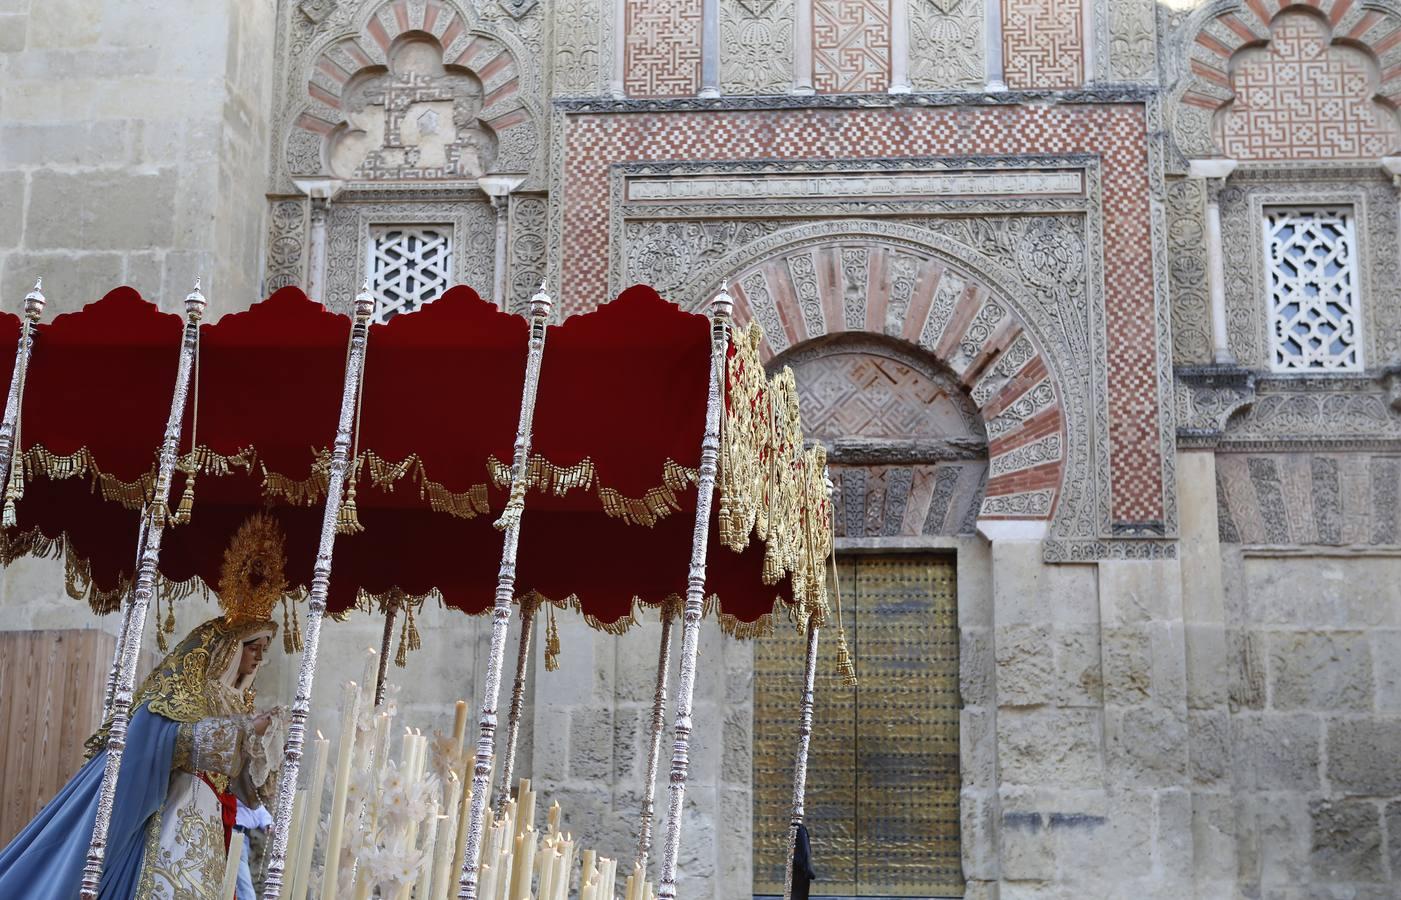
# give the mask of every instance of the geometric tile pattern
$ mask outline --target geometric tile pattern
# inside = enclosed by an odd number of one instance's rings
[[[1005,82],[1012,89],[1045,89],[1078,87],[1084,80],[1084,9],[1082,0],[1000,0],[1003,4],[1003,43]]]
[[[1290,12],[1276,18],[1267,47],[1242,50],[1231,63],[1233,99],[1216,117],[1217,142],[1227,157],[1245,160],[1297,159],[1364,159],[1389,155],[1401,147],[1401,131],[1395,112],[1374,100],[1377,89],[1376,61],[1364,51],[1328,42],[1332,34],[1325,23],[1310,13]]]
[[[1103,234],[1103,264],[1111,483],[1113,520],[1141,522],[1163,519],[1154,304],[1151,231],[1144,108],[1137,104],[1055,105],[985,108],[949,107],[888,109],[781,109],[575,114],[565,119],[562,183],[568,186],[563,201],[560,255],[562,262],[560,291],[565,315],[593,308],[606,299],[609,282],[609,170],[616,163],[701,160],[734,161],[784,159],[880,159],[935,155],[955,156],[1094,153],[1100,157]],[[846,327],[844,309],[823,316],[825,328]],[[805,329],[801,310],[784,328]]]
[[[1401,16],[1354,0],[1309,0],[1315,12],[1290,10],[1281,15],[1278,0],[1248,0],[1240,7],[1206,19],[1190,45],[1188,78],[1181,102],[1201,115],[1215,114],[1218,121],[1211,125],[1216,152],[1224,152],[1221,141],[1229,139],[1236,159],[1377,158],[1378,135],[1395,133],[1395,111],[1401,103]],[[1242,109],[1241,123],[1232,121],[1237,103]],[[1251,94],[1243,99],[1237,96],[1237,89]]]
[[[1355,224],[1351,209],[1290,209],[1270,207],[1265,210],[1265,257],[1271,318],[1272,368],[1276,371],[1329,370],[1358,371],[1362,366],[1359,350]]]
[[[837,93],[884,92],[890,85],[891,22],[889,0],[813,0],[812,19],[812,53],[814,86],[817,91]]]
[[[702,0],[629,0],[626,5],[625,44],[625,91],[629,97],[695,96],[700,87]]]

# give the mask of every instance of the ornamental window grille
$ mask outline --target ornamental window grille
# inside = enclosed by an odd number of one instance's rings
[[[1264,212],[1265,261],[1270,320],[1272,369],[1278,373],[1316,370],[1355,371],[1362,369],[1355,219],[1351,207],[1266,208]]]
[[[452,270],[452,230],[450,225],[392,226],[372,226],[368,265],[371,288],[377,300],[377,306],[373,321],[383,323],[400,314],[413,312],[436,299],[449,286]]]

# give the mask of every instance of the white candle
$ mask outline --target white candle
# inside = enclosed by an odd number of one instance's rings
[[[223,900],[235,900],[239,866],[242,856],[244,845],[244,833],[234,831],[231,836],[226,860],[226,864],[222,887],[220,895]]]
[[[378,675],[379,671],[377,651],[372,647],[366,649],[366,659],[362,684],[366,685],[366,696],[372,705],[378,691]]]
[[[453,883],[451,868],[453,851],[455,847],[457,812],[461,783],[456,774],[449,772],[446,795],[445,815],[440,823],[438,845],[433,868],[433,883],[431,893],[427,896],[435,900],[443,900]]]
[[[300,839],[293,876],[290,900],[305,900],[309,881],[317,832],[321,816],[321,808],[329,750],[329,742],[318,730],[317,739],[314,743],[312,772],[306,793],[306,812],[303,818]]]
[[[300,858],[300,846],[303,828],[302,824],[305,814],[306,790],[297,790],[294,797],[292,815],[288,825],[288,844],[284,859],[284,882],[279,894],[279,900],[289,900],[294,879],[297,862]]]
[[[359,687],[353,681],[346,684],[343,697],[341,731],[326,852],[325,865],[320,900],[336,900],[337,881],[339,872],[340,852],[344,827],[348,788],[352,765],[352,756],[356,735],[356,720],[361,699]]]

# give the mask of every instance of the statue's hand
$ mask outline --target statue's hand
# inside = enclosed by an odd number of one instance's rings
[[[269,712],[264,712],[254,718],[252,727],[256,735],[261,736],[265,734],[272,721],[272,714]]]

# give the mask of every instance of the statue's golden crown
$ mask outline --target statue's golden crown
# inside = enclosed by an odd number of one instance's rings
[[[285,546],[285,538],[279,525],[273,517],[259,513],[251,517],[242,524],[225,550],[217,593],[226,621],[232,624],[249,621],[270,621],[273,609],[287,592]]]

